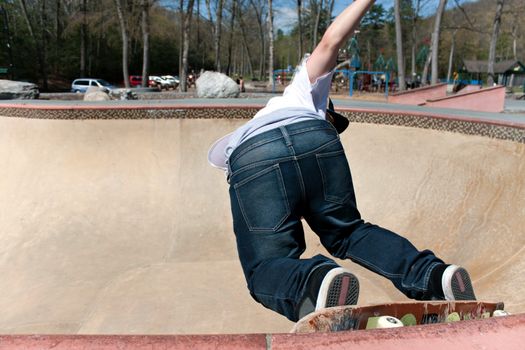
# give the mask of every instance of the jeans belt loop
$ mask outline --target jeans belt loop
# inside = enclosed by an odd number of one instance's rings
[[[285,126],[280,126],[279,129],[280,129],[285,141],[286,146],[289,147],[292,145],[292,142],[287,130],[286,130]]]

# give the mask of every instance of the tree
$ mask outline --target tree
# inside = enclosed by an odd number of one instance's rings
[[[119,22],[122,44],[122,66],[123,78],[126,89],[130,87],[129,80],[128,56],[129,46],[129,42],[128,44],[129,39],[126,21],[123,10],[122,5],[119,0],[114,0],[115,5]]]
[[[505,0],[497,0],[496,11],[495,17],[493,23],[491,41],[490,39],[489,51],[488,68],[488,72],[487,85],[492,86],[495,82],[494,66],[496,57],[496,47],[498,39],[501,23],[501,19]]]
[[[262,2],[256,3],[256,0],[250,0],[250,3],[256,15],[256,20],[258,25],[258,29],[260,46],[259,74],[259,79],[262,80],[264,74],[266,45],[264,25],[264,7]]]
[[[149,69],[149,26],[150,28],[149,18],[150,0],[141,0],[142,13],[141,18],[141,24],[143,39],[143,52],[142,83],[142,87],[146,87],[148,85]]]
[[[403,91],[406,89],[405,78],[405,68],[403,48],[402,29],[401,21],[401,17],[400,0],[395,0],[394,3],[395,20],[396,36],[396,48],[398,71],[398,86],[401,91]]]
[[[190,38],[191,21],[193,12],[194,0],[189,0],[187,5],[187,9],[183,19],[183,40],[182,47],[183,45],[182,64],[182,70],[180,73],[180,81],[181,91],[186,92],[187,90],[186,80],[188,69],[188,57]]]
[[[253,77],[254,74],[253,69],[252,56],[250,46],[248,43],[247,35],[246,30],[246,25],[244,20],[244,16],[240,15],[238,16],[241,32],[241,34],[243,42],[243,48],[247,55],[249,75]],[[243,7],[243,3],[240,3],[239,10]]]
[[[297,0],[297,8],[298,28],[299,38],[298,43],[299,41],[298,54],[298,63],[302,58],[304,53],[303,44],[303,39],[304,41],[303,34],[302,11],[302,2],[301,0]]]
[[[370,70],[372,69],[372,61],[377,57],[381,50],[384,43],[382,39],[381,33],[385,26],[386,20],[386,12],[383,6],[375,4],[370,9],[361,22],[360,27],[360,35],[359,33],[360,42],[365,43],[366,52],[364,50],[364,62],[366,62],[366,68]]]
[[[419,15],[421,8],[421,0],[415,0],[415,4],[413,6],[412,18],[411,39],[411,77],[413,78],[417,75],[416,70],[417,70],[416,66],[417,58],[416,59],[417,45],[418,44],[417,37]]]
[[[48,88],[47,83],[47,64],[44,51],[45,45],[43,46],[42,44],[45,39],[42,38],[42,42],[40,41],[35,32],[33,23],[30,18],[26,2],[25,0],[19,0],[23,15],[24,19],[26,23],[33,46],[37,57],[40,74],[43,81],[43,87],[45,91]]]
[[[437,84],[438,80],[438,71],[439,45],[441,26],[442,19],[444,12],[446,6],[447,0],[440,0],[437,11],[435,20],[434,29],[432,35],[432,45],[431,52],[432,56],[431,61],[432,66],[431,75],[431,84],[433,85]]]
[[[86,47],[87,25],[87,0],[81,0],[80,5],[81,18],[80,31],[80,76],[85,78],[86,74],[86,56],[87,56],[86,52],[87,48]]]
[[[232,0],[231,3],[231,12],[230,21],[229,32],[228,49],[228,53],[226,71],[226,75],[230,75],[232,60],[233,39],[235,32],[235,24],[237,9],[237,0]]]
[[[274,43],[273,20],[273,5],[272,0],[268,0],[268,25],[269,47],[269,55],[268,62],[269,78],[268,85],[273,87],[273,83],[274,79],[273,77],[274,63]]]
[[[222,21],[224,0],[217,0],[216,4],[215,21],[213,28],[213,36],[215,59],[215,71],[221,71],[221,64],[220,60],[221,48]],[[206,0],[206,5],[208,10],[208,14],[211,22],[213,23],[213,18],[210,5],[210,0]]]
[[[452,73],[453,57],[454,59],[455,49],[456,37],[457,33],[457,29],[455,30],[454,30],[452,34],[451,45],[449,56],[449,61],[447,73],[447,82],[449,82],[451,78]]]
[[[315,18],[313,27],[312,44],[312,51],[317,46],[318,38],[319,27],[323,10],[323,0],[320,0],[319,3],[318,3],[314,1],[311,2],[312,8],[312,12],[315,12]]]

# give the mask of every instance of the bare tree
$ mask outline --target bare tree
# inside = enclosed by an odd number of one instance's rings
[[[216,7],[215,18],[215,22],[213,26],[214,45],[215,57],[215,67],[216,71],[221,71],[220,53],[221,45],[222,23],[223,8],[224,0],[217,0]],[[208,10],[208,14],[211,21],[213,25],[213,17],[211,11],[210,0],[206,0],[206,5]]]
[[[87,45],[86,41],[87,31],[87,0],[81,0],[80,5],[81,18],[80,31],[80,76],[85,78],[86,74],[86,69]]]
[[[323,0],[318,1],[320,2],[313,1],[311,2],[313,9],[315,9],[316,10],[315,21],[313,28],[312,43],[312,47],[311,52],[317,46],[318,38],[319,27],[322,11],[323,13]]]
[[[122,69],[125,88],[130,88],[129,79],[129,71],[128,66],[129,58],[128,60],[129,43],[129,39],[126,21],[123,10],[120,0],[114,0],[116,8],[120,29],[121,34],[122,46]]]
[[[512,56],[515,61],[519,60],[518,59],[518,42],[520,35],[519,36],[520,30],[519,31],[520,20],[520,16],[525,8],[525,5],[520,9],[514,7],[514,10],[512,14],[512,18],[511,35],[513,40],[512,47]],[[510,80],[509,86],[513,86],[514,84],[515,75],[513,73]],[[514,4],[509,4],[512,5]]]
[[[298,60],[299,62],[302,58],[304,52],[303,45],[303,33],[302,12],[302,0],[297,0],[297,6],[298,26],[299,40],[298,55]]]
[[[261,80],[263,79],[265,63],[266,42],[265,38],[264,19],[264,9],[261,3],[256,3],[255,0],[250,0],[250,3],[255,13],[259,31],[258,30],[259,35],[260,49],[259,72],[259,79]]]
[[[455,29],[452,34],[451,44],[451,48],[450,50],[448,67],[447,74],[447,82],[449,82],[452,74],[452,70],[453,60],[455,52],[455,47],[457,31],[459,30]]]
[[[437,84],[438,80],[438,67],[439,49],[439,45],[441,26],[442,19],[447,2],[447,0],[440,0],[437,11],[435,20],[434,29],[432,35],[432,47],[431,52],[432,56],[431,61],[431,84],[433,85]]]
[[[182,70],[180,73],[180,81],[181,91],[186,92],[187,90],[186,80],[188,69],[188,56],[190,40],[190,32],[192,16],[193,12],[194,0],[189,0],[188,2],[186,11],[184,15],[183,24],[183,42],[182,65]]]
[[[495,17],[493,22],[493,26],[491,39],[489,47],[488,73],[487,84],[491,87],[495,82],[495,78],[494,67],[496,56],[496,47],[498,39],[501,23],[501,19],[503,11],[505,0],[497,0],[496,11]]]
[[[398,85],[400,90],[403,91],[406,89],[405,78],[405,67],[403,47],[401,17],[400,0],[395,0],[394,3],[395,23],[396,35],[396,50],[398,70]]]
[[[414,11],[412,16],[411,47],[411,76],[413,79],[416,75],[416,69],[417,35],[417,24],[419,20],[419,14],[421,7],[421,0],[416,0],[414,6]]]
[[[232,62],[232,58],[233,40],[235,32],[235,24],[237,9],[237,0],[232,0],[231,3],[231,7],[230,26],[229,30],[228,51],[227,62],[226,71],[226,75],[230,75],[230,73]]]
[[[269,73],[268,77],[269,77],[268,85],[273,87],[273,83],[274,79],[273,77],[274,63],[274,44],[273,21],[273,0],[268,0],[268,30],[269,44],[269,48],[268,69]]]
[[[34,50],[35,48],[40,73],[43,80],[43,88],[47,91],[47,78],[45,57],[41,43],[37,37],[34,28],[33,24],[28,13],[27,4],[25,0],[19,0],[22,11],[22,13],[28,29],[30,37],[33,42]]]
[[[150,28],[149,12],[151,5],[150,0],[141,0],[142,13],[141,18],[141,22],[143,41],[143,55],[142,78],[142,84],[141,82],[142,87],[146,87],[148,85],[149,69],[149,26]]]
[[[248,64],[248,69],[251,77],[252,75],[252,78],[254,74],[253,69],[252,56],[250,48],[250,46],[248,43],[246,31],[246,25],[244,20],[244,16],[240,15],[239,14],[238,18],[240,26],[243,43],[244,50],[246,51]],[[243,6],[242,2],[241,2],[238,7],[240,11]]]

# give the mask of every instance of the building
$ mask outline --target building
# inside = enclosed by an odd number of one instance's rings
[[[510,87],[517,86],[522,86],[525,82],[525,65],[519,61],[515,60],[507,60],[503,61],[497,62],[494,65],[494,72],[497,77],[496,80],[498,84]],[[488,61],[470,60],[464,60],[460,71],[462,74],[462,79],[470,78],[470,80],[476,80],[479,84],[487,76],[488,68]]]

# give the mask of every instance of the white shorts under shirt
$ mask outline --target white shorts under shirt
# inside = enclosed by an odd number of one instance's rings
[[[333,71],[321,76],[312,84],[309,79],[305,59],[299,67],[295,74],[291,84],[285,89],[282,95],[272,98],[267,102],[266,106],[256,113],[253,119],[233,132],[222,137],[213,144],[208,153],[208,160],[211,165],[220,169],[227,170],[228,166],[228,160],[233,151],[243,142],[252,137],[261,133],[281,126],[306,120],[319,119],[325,120],[325,116]]]

